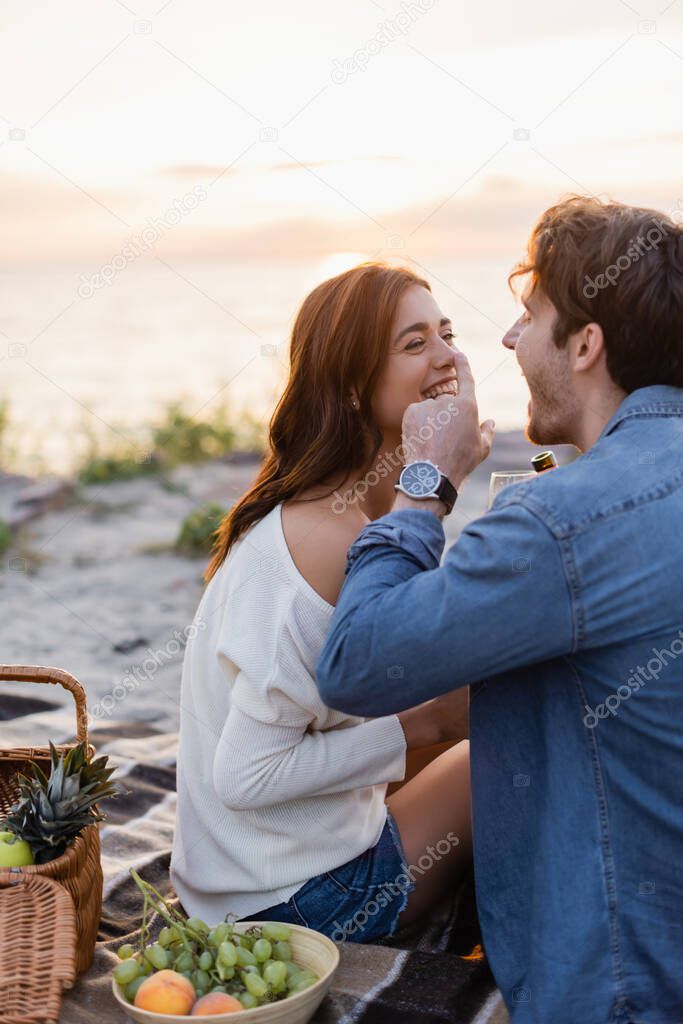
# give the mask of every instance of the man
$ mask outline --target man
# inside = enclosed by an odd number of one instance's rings
[[[530,238],[527,260],[510,275],[526,274],[525,315],[506,336],[531,389],[527,435],[536,444],[571,443],[584,453],[574,463],[503,490],[486,516],[469,525],[438,567],[445,540],[441,522],[456,488],[490,450],[490,424],[479,425],[473,383],[466,359],[458,355],[459,394],[409,406],[402,425],[413,465],[404,469],[393,512],[365,527],[349,551],[346,580],[316,672],[324,702],[347,713],[372,716],[393,713],[471,682],[470,728],[475,868],[479,911],[486,952],[514,1024],[671,1024],[683,1021],[683,247],[683,231],[671,219],[656,212],[574,196],[544,213]],[[435,412],[452,409],[438,432],[419,430]],[[440,467],[432,481],[426,459]]]

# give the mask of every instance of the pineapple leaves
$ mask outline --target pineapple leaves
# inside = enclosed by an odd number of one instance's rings
[[[30,843],[36,864],[45,863],[61,855],[72,840],[86,827],[105,818],[97,805],[101,800],[118,795],[121,787],[110,779],[116,768],[107,768],[107,755],[88,761],[86,745],[82,742],[61,754],[50,741],[51,772],[49,779],[37,764],[31,763],[33,778],[18,774],[19,797],[8,812],[1,826]]]

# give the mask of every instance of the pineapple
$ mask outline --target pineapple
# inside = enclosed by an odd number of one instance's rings
[[[33,778],[19,774],[19,798],[12,806],[1,825],[30,844],[36,864],[46,863],[61,855],[69,843],[86,827],[105,817],[95,805],[105,797],[116,795],[119,786],[108,779],[116,769],[107,767],[107,755],[88,762],[85,744],[81,743],[60,755],[50,741],[51,769],[49,780],[37,765],[33,763]]]

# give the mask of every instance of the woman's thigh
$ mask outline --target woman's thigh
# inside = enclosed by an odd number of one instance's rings
[[[430,763],[417,775],[388,798],[387,804],[398,826],[410,873],[416,884],[415,891],[410,895],[407,907],[399,922],[401,926],[430,909],[446,889],[451,888],[471,863],[472,850],[471,831],[471,804],[469,762],[469,741],[465,740],[450,748]]]

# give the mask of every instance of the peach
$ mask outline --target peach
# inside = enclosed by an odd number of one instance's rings
[[[209,993],[203,996],[196,1002],[192,1008],[192,1015],[210,1015],[234,1012],[244,1010],[243,1005],[235,998],[225,993],[215,992],[217,993]]]
[[[189,1014],[197,995],[192,984],[184,976],[177,972],[169,969],[164,969],[149,976],[140,986],[135,996],[134,1005],[138,1008],[161,1014],[180,1015]]]

